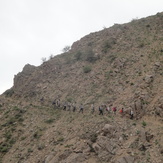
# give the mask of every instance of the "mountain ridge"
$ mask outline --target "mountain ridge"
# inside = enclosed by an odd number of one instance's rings
[[[162,124],[163,118],[163,60],[163,13],[157,13],[159,14],[138,20],[133,20],[129,23],[120,25],[116,24],[113,26],[90,34],[73,43],[70,49],[62,54],[52,57],[47,61],[45,61],[38,67],[28,64],[24,66],[23,71],[14,76],[14,83],[13,87],[5,92],[0,97],[1,120],[0,125],[0,162],[38,163],[42,162],[49,163],[94,163],[99,162],[104,163],[108,162],[113,163],[138,163],[142,162],[147,163],[161,163],[163,159],[162,155],[163,151]],[[104,116],[98,115],[98,107],[105,104],[111,108],[117,106],[117,114],[104,112]],[[63,104],[68,103],[76,104],[77,112],[63,110]],[[84,114],[77,113],[82,102],[84,109]],[[131,108],[134,112],[134,120],[130,119],[129,115]],[[54,100],[56,101],[60,100],[61,107],[53,105]],[[91,104],[95,104],[95,113],[91,114]],[[119,115],[119,110],[124,107],[124,116]]]

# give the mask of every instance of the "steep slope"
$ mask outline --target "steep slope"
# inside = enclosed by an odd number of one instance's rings
[[[144,117],[140,120],[131,120],[126,117],[121,117],[118,112],[117,116],[112,113],[104,113],[104,116],[98,115],[98,110],[96,110],[94,114],[91,114],[90,109],[85,110],[83,115],[77,112],[65,111],[60,108],[37,106],[26,103],[21,104],[8,99],[3,106],[0,107],[1,111],[0,132],[0,162],[5,163],[41,163],[39,162],[51,163],[104,163],[108,162],[113,163],[133,163],[137,162],[152,163],[162,163],[163,159],[162,155],[163,153],[163,132],[162,117]]]
[[[39,101],[40,98],[44,97],[47,102],[59,98],[63,101],[70,100],[79,103],[89,104],[94,102],[98,105],[102,103],[115,104],[118,106],[130,107],[136,102],[140,103],[150,110],[161,105],[163,90],[163,79],[162,81],[163,66],[163,13],[158,13],[157,15],[138,20],[134,20],[130,23],[121,25],[115,25],[112,27],[89,35],[74,43],[70,51],[60,55],[56,56],[38,67],[27,65],[24,68],[22,72],[15,76],[14,85],[12,89],[13,97],[23,98],[31,101]]]
[[[130,22],[122,25],[116,24],[112,27],[101,31],[89,34],[73,44],[69,51],[48,60],[38,67],[27,64],[22,71],[15,76],[13,87],[5,92],[0,98],[0,162],[5,163],[39,163],[43,162],[48,163],[103,163],[107,162],[114,163],[159,163],[163,162],[163,117],[163,17],[163,13],[158,13],[157,15]],[[74,112],[63,111],[62,106],[59,108],[52,105],[53,99],[60,100],[62,104],[66,102],[76,103],[78,110],[81,103],[84,105],[84,115]],[[105,104],[111,106],[116,106],[118,110],[123,107],[125,111],[124,117],[110,113],[105,112],[103,116],[98,115],[98,105]],[[134,120],[129,119],[129,110],[132,108],[134,112]],[[95,114],[91,114],[91,103],[95,104]]]

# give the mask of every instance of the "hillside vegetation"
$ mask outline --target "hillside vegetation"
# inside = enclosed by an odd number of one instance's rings
[[[134,20],[129,23],[123,24],[116,24],[111,27],[98,32],[92,33],[75,42],[67,52],[50,58],[38,67],[28,64],[24,66],[23,71],[17,74],[14,79],[14,83],[13,87],[5,92],[0,98],[0,162],[5,163],[92,163],[163,163],[163,12],[156,15],[138,20]],[[98,115],[98,105],[105,104],[111,107],[116,106],[118,110],[123,107],[125,112],[123,117],[118,114],[104,112],[104,116]],[[62,107],[57,107],[52,105],[53,99],[60,99],[61,103],[69,102],[77,104],[77,112],[64,111]],[[134,120],[129,119],[129,112],[131,108],[134,112]],[[84,114],[78,113],[81,102],[84,106]],[[91,103],[95,103],[95,114],[91,113]]]

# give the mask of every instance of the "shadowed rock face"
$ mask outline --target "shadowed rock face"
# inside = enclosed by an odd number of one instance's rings
[[[36,67],[29,64],[25,65],[21,73],[17,73],[19,74],[15,75],[14,80],[14,89],[19,89],[17,88],[21,87],[21,85],[25,84],[25,81],[33,74],[36,69]]]

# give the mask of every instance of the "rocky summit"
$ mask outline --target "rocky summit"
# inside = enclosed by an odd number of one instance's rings
[[[28,64],[24,66],[23,71],[14,76],[14,83],[13,87],[5,91],[0,97],[0,163],[163,163],[163,13],[157,13],[156,15],[140,19],[134,19],[130,22],[125,24],[116,24],[113,26],[88,35],[73,43],[71,48],[65,46],[63,54],[54,56],[50,56],[48,60],[43,60],[43,63],[38,67]],[[116,108],[116,111],[111,109]],[[123,108],[122,112],[119,111]]]

